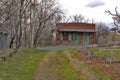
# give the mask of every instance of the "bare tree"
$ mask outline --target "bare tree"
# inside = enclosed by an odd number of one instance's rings
[[[33,42],[34,47],[36,47],[38,43],[39,39],[39,36],[42,34],[40,33],[44,33],[43,32],[46,26],[47,28],[48,24],[48,23],[53,24],[54,20],[55,20],[56,14],[60,13],[61,12],[58,5],[54,5],[58,3],[54,1],[56,0],[41,0],[40,4],[39,2],[38,10],[36,15],[38,19],[37,22],[38,20],[38,25],[35,30],[34,33],[35,31],[34,35]]]
[[[93,19],[84,18],[86,17],[80,14],[79,15],[75,15],[69,16],[69,19],[68,17],[67,22],[77,22],[90,23],[94,23],[94,19]]]
[[[27,47],[37,47],[38,45],[39,40],[43,37],[43,33],[47,31],[46,30],[48,27],[50,31],[54,25],[55,27],[55,23],[60,20],[61,11],[58,2],[57,4],[57,0],[40,0],[38,3],[38,0],[1,0],[0,3],[0,29],[8,33],[8,35],[9,41],[8,39],[9,44],[9,48],[17,48],[17,49],[22,46]],[[49,34],[48,36],[50,36]]]
[[[113,16],[112,17],[112,18],[114,22],[115,27],[116,25],[117,30],[116,30],[119,34],[120,32],[120,14],[117,9],[117,6],[115,9],[115,13],[113,13],[110,11],[109,10],[105,11],[107,13]]]
[[[85,19],[86,18],[82,15],[72,15],[74,16],[70,16],[71,23],[72,22],[83,22]]]
[[[107,25],[105,23],[99,22],[100,23],[96,23],[96,27],[97,31],[96,36],[96,41],[98,42],[100,37],[103,37],[105,42],[107,41],[107,37],[109,33],[109,29]]]

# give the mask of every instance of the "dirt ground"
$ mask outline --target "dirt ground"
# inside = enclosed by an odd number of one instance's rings
[[[79,54],[77,55],[80,60],[83,60],[88,64],[95,68],[99,69],[102,73],[106,75],[112,80],[120,80],[120,62],[111,63],[111,64],[103,60],[98,59],[92,60],[88,59],[83,55]],[[101,62],[100,63],[100,61],[101,61]]]
[[[57,73],[56,75],[54,70],[57,68],[58,63],[56,62],[58,61],[56,53],[52,52],[50,52],[40,63],[39,67],[34,78],[34,80],[58,80],[57,77]]]

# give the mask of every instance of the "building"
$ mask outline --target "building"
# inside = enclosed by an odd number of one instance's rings
[[[4,32],[0,32],[0,50],[8,49],[8,43],[7,42],[8,38],[8,34]]]
[[[56,44],[59,45],[77,45],[80,44],[78,45],[87,44],[95,44],[96,42],[96,29],[95,24],[83,23],[57,23],[56,26]]]

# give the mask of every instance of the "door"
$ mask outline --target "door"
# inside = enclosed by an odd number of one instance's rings
[[[78,44],[79,40],[79,33],[77,32],[72,32],[71,35],[71,39],[73,44]]]
[[[83,35],[83,44],[89,44],[90,43],[89,40],[90,42],[89,33],[88,32],[84,32]]]

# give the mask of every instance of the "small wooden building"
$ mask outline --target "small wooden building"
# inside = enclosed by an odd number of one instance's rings
[[[57,23],[56,26],[57,27],[56,32],[56,44],[59,45],[75,45],[90,44],[95,44],[96,42],[96,29],[95,24],[81,23]]]

